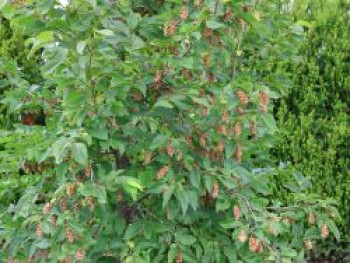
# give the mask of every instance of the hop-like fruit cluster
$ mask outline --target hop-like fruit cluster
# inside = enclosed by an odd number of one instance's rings
[[[205,134],[201,134],[199,138],[199,142],[200,146],[204,147],[205,146],[207,145],[207,135]]]
[[[152,154],[151,153],[147,153],[144,159],[143,164],[143,165],[147,165],[151,163],[152,159]]]
[[[38,238],[42,238],[44,234],[43,229],[41,224],[39,223],[36,227],[36,235]]]
[[[175,148],[171,145],[173,144],[168,144],[167,149],[167,153],[171,158],[175,153]]]
[[[181,251],[178,251],[176,255],[175,262],[176,263],[182,263],[183,261],[183,257]]]
[[[242,126],[240,121],[239,121],[235,123],[234,128],[234,132],[236,136],[240,136],[242,132]]]
[[[208,115],[208,107],[204,107],[201,113],[202,117],[204,117]]]
[[[76,251],[75,255],[75,259],[78,261],[83,261],[85,257],[85,251],[82,249],[80,249]]]
[[[237,96],[240,102],[244,105],[246,105],[248,102],[248,97],[243,91],[239,90],[238,92],[237,90]]]
[[[209,54],[205,54],[202,58],[204,66],[209,67],[210,65],[211,59]]]
[[[169,21],[167,26],[164,27],[164,32],[163,30],[164,36],[170,36],[176,34],[176,28],[177,24],[176,21]]]
[[[218,152],[222,153],[224,151],[225,147],[225,145],[223,141],[219,141],[217,148]]]
[[[183,67],[182,70],[182,74],[184,77],[185,78],[188,80],[192,80],[193,76],[192,71],[187,68]]]
[[[251,252],[256,253],[261,253],[263,250],[263,243],[254,237],[252,235],[249,239],[249,250],[250,248]]]
[[[256,139],[257,137],[257,126],[256,121],[251,121],[250,124],[250,132],[252,139]]]
[[[234,155],[235,160],[239,163],[241,163],[242,162],[243,148],[241,144],[238,144],[236,147],[236,149]]]
[[[168,172],[169,170],[169,166],[167,165],[165,166],[163,166],[157,173],[157,180],[159,180],[163,179]]]
[[[313,225],[314,225],[316,220],[315,215],[313,212],[310,212],[308,215],[308,224]]]
[[[246,242],[247,238],[246,232],[244,230],[240,230],[238,234],[238,240],[241,244],[242,243]]]
[[[327,224],[323,224],[321,228],[321,237],[323,238],[327,238],[329,235],[329,229]]]
[[[60,210],[63,212],[67,211],[68,207],[68,202],[66,198],[63,198],[60,202]]]
[[[184,5],[180,10],[180,14],[179,14],[181,22],[182,21],[184,21],[188,18],[189,14],[189,13],[186,7]]]
[[[50,213],[52,209],[53,205],[53,203],[49,202],[47,203],[46,203],[43,209],[43,213],[46,215]]]
[[[202,4],[202,0],[195,0],[195,3],[194,4],[196,8],[200,7]]]
[[[241,217],[241,210],[239,206],[238,205],[234,205],[233,212],[234,217],[237,222]]]
[[[218,134],[226,135],[227,133],[227,129],[225,125],[221,124],[219,124],[218,126],[217,124],[217,129],[216,129]]]
[[[225,109],[223,109],[221,116],[221,120],[222,122],[227,124],[229,120],[229,114],[227,110]]]
[[[86,178],[90,178],[91,176],[91,166],[89,165],[87,166],[86,166],[84,170],[84,174]]]
[[[158,83],[162,81],[164,72],[163,70],[157,70],[153,80],[155,83]]]
[[[212,192],[211,194],[214,199],[218,197],[219,193],[219,186],[216,180],[213,184],[212,188]]]
[[[66,192],[67,196],[71,196],[74,195],[74,194],[76,190],[76,184],[72,183],[68,183],[66,187]]]
[[[225,11],[223,19],[225,22],[229,22],[231,21],[233,16],[233,12],[232,9],[229,8],[229,9]]]
[[[312,250],[313,248],[313,244],[311,240],[304,240],[304,245],[307,250]]]
[[[259,108],[261,112],[267,112],[267,106],[269,102],[269,98],[267,94],[263,91],[260,91],[259,94]]]
[[[71,244],[72,243],[75,241],[76,237],[76,236],[72,230],[68,228],[66,228],[65,235],[66,233],[66,238],[67,242]]]
[[[52,216],[50,220],[51,224],[55,226],[57,225],[57,215],[52,215]]]
[[[95,207],[95,202],[94,198],[90,196],[91,197],[87,197],[87,203],[89,206],[89,208],[91,212],[94,211]]]

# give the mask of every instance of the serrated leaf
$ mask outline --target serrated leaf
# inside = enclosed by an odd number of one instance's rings
[[[153,150],[154,150],[166,145],[168,138],[168,137],[162,134],[160,134],[156,136],[153,140],[150,146],[150,149]]]
[[[82,143],[74,143],[71,148],[72,154],[73,159],[78,163],[85,166],[88,164],[88,154],[86,145]]]
[[[172,109],[174,106],[169,102],[165,100],[159,100],[154,104],[154,108],[160,107]]]
[[[131,224],[127,227],[124,237],[125,240],[128,240],[133,238],[140,232],[141,228],[141,224],[138,222]]]
[[[79,41],[77,45],[77,50],[78,54],[83,54],[84,48],[85,50],[86,42],[87,41]]]
[[[195,243],[196,241],[196,237],[188,234],[178,233],[176,233],[175,236],[176,241],[186,246],[189,246]]]
[[[207,21],[206,24],[207,27],[212,29],[216,29],[221,28],[227,26],[224,24],[213,20],[211,21]]]
[[[275,120],[272,115],[273,114],[271,114],[266,113],[261,115],[263,121],[267,128],[269,132],[269,133],[273,134],[272,133],[276,132],[277,128]]]

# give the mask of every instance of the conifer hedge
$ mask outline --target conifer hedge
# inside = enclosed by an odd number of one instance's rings
[[[342,216],[343,234],[342,238],[349,243],[350,213],[350,183],[349,160],[349,117],[348,112],[350,97],[350,73],[349,13],[345,1],[337,1],[338,5],[334,5],[332,10],[323,6],[325,18],[315,7],[312,27],[306,21],[305,25],[310,26],[308,39],[301,51],[302,61],[294,70],[294,83],[287,97],[281,100],[276,115],[280,129],[281,137],[274,151],[274,155],[278,162],[290,162],[294,168],[310,178],[312,182],[311,192],[335,198]],[[291,198],[286,191],[279,191],[279,195]]]

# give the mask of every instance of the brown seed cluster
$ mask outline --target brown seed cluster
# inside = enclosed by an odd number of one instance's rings
[[[176,33],[176,28],[177,24],[176,21],[169,21],[167,26],[165,26],[163,31],[164,35],[164,36],[168,36],[175,35]]]
[[[308,224],[313,225],[314,225],[316,220],[315,215],[313,212],[310,212],[308,215]]]
[[[219,141],[217,148],[218,152],[222,153],[224,151],[225,147],[225,145],[223,141]]]
[[[259,108],[261,112],[267,112],[267,106],[269,102],[269,98],[267,94],[263,91],[260,91],[259,94]]]
[[[167,149],[167,153],[171,158],[175,153],[175,149],[172,144],[168,144]]]
[[[227,124],[229,120],[229,114],[227,110],[225,109],[223,109],[221,116],[221,118],[222,122]]]
[[[90,196],[91,197],[87,197],[87,203],[89,206],[89,208],[91,212],[94,211],[95,207],[95,202],[94,198]]]
[[[241,217],[241,210],[239,206],[238,205],[234,205],[233,212],[234,217],[237,222]]]
[[[257,137],[257,125],[256,121],[251,121],[250,124],[250,131],[252,139],[256,139]]]
[[[151,153],[147,153],[144,159],[143,164],[146,165],[150,164],[152,160],[152,154]]]
[[[74,195],[74,194],[76,190],[76,184],[72,183],[68,183],[66,188],[66,192],[67,196],[71,196]]]
[[[76,260],[79,261],[83,261],[85,257],[85,251],[82,249],[80,249],[76,251],[75,256]]]
[[[188,18],[189,14],[189,13],[186,7],[183,6],[180,10],[180,15],[179,13],[180,19],[182,22],[186,20]]]
[[[200,7],[202,4],[202,0],[195,0],[195,3],[194,4],[196,8]]]
[[[72,243],[75,241],[76,237],[76,236],[72,230],[68,228],[66,228],[65,235],[66,233],[66,238],[67,242],[71,244]]]
[[[46,203],[43,209],[43,213],[46,215],[50,213],[52,209],[53,205],[53,203],[49,202],[50,203]]]
[[[175,262],[176,263],[182,263],[183,261],[183,257],[181,251],[178,251],[176,255]]]
[[[219,186],[217,182],[215,181],[213,184],[212,188],[212,192],[211,194],[214,199],[218,197],[219,193]]]
[[[44,234],[43,229],[41,224],[39,223],[36,227],[36,235],[38,238],[42,238]]]
[[[329,229],[327,224],[323,224],[321,228],[321,237],[323,238],[327,238],[329,235]]]
[[[66,198],[63,198],[60,202],[60,209],[63,213],[64,212],[68,210],[68,202]]]
[[[241,244],[242,243],[246,242],[247,238],[247,236],[244,230],[240,230],[238,234],[238,240]]]
[[[225,11],[223,19],[225,22],[229,22],[231,21],[233,16],[233,12],[232,9],[229,8],[229,9]]]
[[[313,244],[311,240],[304,240],[304,245],[307,250],[312,250],[313,248]]]
[[[259,253],[263,252],[263,242],[260,241],[252,236],[249,239],[249,247],[251,251],[251,252],[255,253]]]
[[[246,105],[248,102],[248,97],[243,91],[239,90],[238,92],[237,90],[237,96],[240,102],[244,105]]]
[[[242,132],[242,126],[240,121],[239,121],[235,123],[234,128],[234,132],[236,136],[240,136]]]
[[[163,179],[168,172],[169,170],[169,166],[167,165],[165,166],[163,166],[157,173],[157,180],[159,180]]]
[[[235,151],[234,156],[235,160],[239,163],[241,163],[242,162],[243,148],[241,144],[238,144]]]

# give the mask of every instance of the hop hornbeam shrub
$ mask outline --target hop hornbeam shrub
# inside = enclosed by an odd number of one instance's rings
[[[14,132],[4,132],[4,138],[19,138],[15,143],[21,150],[25,172],[37,175],[37,183],[25,191],[18,202],[10,206],[2,216],[2,255],[5,260],[29,260],[35,262],[105,262],[109,260],[120,262],[289,262],[303,259],[305,250],[313,249],[314,240],[327,238],[331,233],[339,236],[333,220],[337,215],[331,201],[301,194],[293,206],[286,207],[272,197],[272,181],[269,174],[254,171],[268,159],[265,153],[271,145],[276,128],[271,112],[272,100],[285,90],[285,74],[277,69],[271,74],[265,69],[272,60],[290,59],[295,55],[288,45],[298,42],[298,28],[292,27],[271,1],[260,3],[237,1],[142,1],[72,0],[65,7],[54,1],[29,0],[0,4],[4,14],[31,36],[27,43],[32,46],[32,53],[41,50],[44,63],[40,68],[44,80],[37,88],[23,79],[13,63],[2,61],[0,69],[17,87],[16,92],[8,92],[6,101],[14,112],[21,113],[23,99],[35,105],[45,113],[45,127],[32,122],[18,123]],[[308,222],[311,213],[315,219]]]

